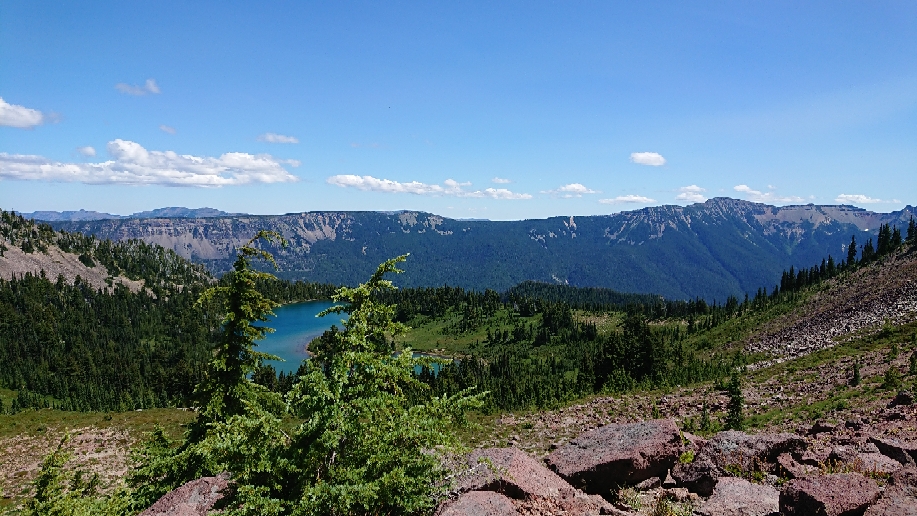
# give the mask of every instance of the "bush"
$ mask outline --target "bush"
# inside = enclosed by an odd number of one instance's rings
[[[885,372],[883,381],[882,386],[883,389],[897,391],[901,386],[901,376],[899,370],[894,366],[890,366]]]

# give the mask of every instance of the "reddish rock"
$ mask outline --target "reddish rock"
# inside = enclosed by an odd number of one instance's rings
[[[223,475],[216,477],[205,477],[187,483],[166,494],[149,508],[139,515],[141,516],[205,516],[223,496],[224,492],[228,485],[228,476]]]
[[[819,420],[812,426],[808,432],[809,435],[816,435],[822,433],[830,433],[835,431],[837,427],[835,424],[829,423],[825,421]]]
[[[880,492],[875,481],[857,473],[845,473],[822,476],[816,476],[792,480],[785,486],[780,496],[780,512],[789,516],[806,516],[811,515],[834,516],[853,516],[862,515],[868,507],[878,499]]]
[[[549,466],[572,485],[590,493],[602,494],[619,485],[632,485],[654,476],[662,477],[677,462],[682,449],[680,434],[675,422],[671,420],[651,420],[630,424],[610,424],[585,433],[551,453],[547,460]]]
[[[693,492],[703,496],[711,496],[718,479],[723,473],[713,462],[705,458],[701,458],[687,464],[679,464],[671,470],[671,475],[678,485],[686,488]]]
[[[917,516],[917,468],[907,467],[899,470],[892,474],[885,492],[880,500],[866,511],[865,516]]]
[[[889,480],[890,484],[901,487],[912,487],[917,488],[917,467],[910,466],[912,467],[906,467],[892,474]]]
[[[701,437],[688,432],[683,432],[682,437],[684,441],[687,441],[686,448],[692,450],[696,452],[700,450],[707,442],[707,440]]]
[[[902,469],[903,466],[897,461],[880,453],[863,453],[858,454],[854,462],[859,464],[862,471],[883,474],[890,474]]]
[[[917,498],[900,489],[889,489],[878,502],[868,508],[863,516],[917,516]]]
[[[457,499],[443,505],[437,513],[438,516],[519,516],[511,500],[501,494],[491,491],[472,491],[463,494]]]
[[[725,470],[727,466],[737,466],[746,470],[755,470],[757,466],[765,464],[775,464],[780,454],[785,453],[800,455],[805,451],[807,445],[804,439],[794,434],[785,433],[775,434],[749,434],[739,431],[727,431],[716,434],[701,451],[702,456],[709,459],[720,468]]]
[[[574,488],[542,463],[516,448],[492,448],[476,450],[469,455],[468,461],[471,471],[459,480],[459,491],[486,490],[500,492],[510,497],[520,499],[534,497],[554,497],[573,494]]]
[[[792,479],[804,477],[812,474],[816,472],[817,468],[799,463],[788,453],[781,453],[777,459],[777,463],[782,469],[781,473],[783,473],[787,478]]]
[[[767,485],[754,484],[743,479],[731,477],[724,477],[719,479],[712,494],[699,508],[696,512],[699,516],[776,516],[779,511],[779,503],[780,493],[774,488]]]
[[[893,438],[874,437],[869,437],[869,443],[875,445],[881,453],[893,459],[906,466],[914,466],[917,455],[917,444],[911,443],[906,443]]]

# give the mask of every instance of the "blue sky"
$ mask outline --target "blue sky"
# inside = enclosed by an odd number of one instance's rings
[[[852,204],[876,211],[892,211],[917,201],[917,2],[375,2],[56,2],[3,0],[0,13],[0,208],[20,211],[85,209],[124,214],[166,206],[211,207],[233,212],[269,214],[316,210],[422,210],[458,218],[514,219],[609,213],[662,204],[688,204],[719,195],[777,204]]]

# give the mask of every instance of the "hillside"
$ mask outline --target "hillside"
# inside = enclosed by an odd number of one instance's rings
[[[447,284],[468,288],[504,290],[526,280],[582,286],[605,287],[624,292],[652,293],[675,299],[699,297],[721,300],[772,285],[781,272],[793,265],[811,266],[831,254],[840,261],[853,234],[862,245],[883,223],[905,228],[915,208],[884,214],[847,206],[794,206],[778,207],[727,198],[717,198],[689,206],[661,206],[604,216],[569,217],[516,221],[467,221],[414,212],[309,212],[276,216],[245,216],[205,218],[163,218],[52,222],[53,227],[117,240],[134,238],[161,245],[220,274],[230,268],[235,248],[260,229],[277,230],[291,242],[287,249],[272,249],[281,267],[280,277],[349,285],[370,274],[378,263],[395,255],[412,253],[404,275],[396,279],[401,286],[437,286]]]

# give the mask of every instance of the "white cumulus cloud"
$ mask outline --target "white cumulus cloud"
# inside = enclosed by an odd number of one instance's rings
[[[58,182],[76,182],[93,184],[155,185],[213,187],[259,183],[294,182],[299,180],[281,165],[294,163],[279,160],[267,154],[257,155],[236,152],[226,153],[218,157],[202,157],[191,155],[180,155],[172,151],[151,151],[134,142],[117,139],[108,143],[107,150],[113,159],[98,163],[65,163],[53,161],[41,156],[0,153],[0,179],[39,180]]]
[[[79,147],[75,150],[82,155],[87,157],[91,157],[96,156],[96,150],[91,146],[86,146],[82,147]]]
[[[734,186],[734,191],[745,194],[746,199],[753,202],[766,203],[794,203],[805,202],[804,198],[796,196],[782,196],[778,195],[773,192],[763,192],[752,189],[747,185],[742,184]]]
[[[552,190],[543,191],[540,193],[551,194],[558,197],[567,198],[581,197],[585,194],[595,194],[601,192],[594,190],[588,188],[582,184],[578,183],[571,183]]]
[[[159,127],[162,131],[167,133],[170,134],[175,134],[177,130],[173,127],[166,125],[160,125]]]
[[[512,182],[511,180],[503,178],[497,177],[495,177],[490,181],[496,184],[508,184]]]
[[[613,198],[601,199],[597,202],[604,204],[620,204],[624,203],[647,204],[656,202],[656,200],[648,197],[630,194]]]
[[[31,128],[40,125],[45,121],[45,117],[40,111],[19,105],[9,104],[0,97],[0,125],[19,128]]]
[[[356,188],[360,190],[389,193],[408,193],[417,195],[448,196],[471,198],[489,198],[505,200],[530,199],[533,197],[529,194],[513,192],[507,189],[487,188],[483,190],[469,190],[465,188],[472,184],[468,182],[458,182],[452,179],[447,179],[442,185],[424,183],[416,181],[402,182],[386,179],[380,179],[372,176],[344,175],[336,175],[327,178],[326,182],[330,184],[345,188]]]
[[[689,185],[678,189],[680,193],[676,196],[676,200],[692,202],[704,202],[708,199],[702,194],[707,190],[697,185]]]
[[[141,86],[124,83],[116,83],[115,88],[122,93],[130,95],[139,96],[150,94],[158,94],[162,92],[153,78],[146,80],[145,84]]]
[[[269,132],[258,136],[257,139],[263,142],[272,143],[295,144],[300,142],[296,137],[283,135]]]
[[[841,204],[869,204],[892,203],[900,203],[900,201],[896,199],[889,201],[876,198],[872,198],[868,196],[860,194],[839,194],[835,200],[837,202]]]
[[[630,161],[637,164],[653,166],[660,166],[665,165],[666,159],[661,154],[654,152],[635,152],[630,154]]]

